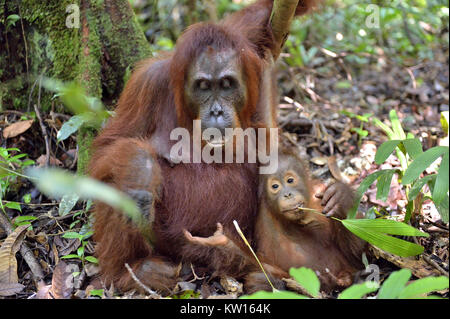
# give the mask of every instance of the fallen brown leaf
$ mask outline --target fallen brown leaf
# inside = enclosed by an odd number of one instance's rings
[[[0,283],[5,284],[12,284],[18,282],[17,267],[17,261],[15,255],[20,248],[21,245],[26,233],[26,229],[30,226],[28,225],[23,225],[16,228],[5,240],[0,248]]]
[[[24,285],[17,283],[4,283],[0,282],[0,296],[6,297],[4,296],[10,296],[18,293],[22,291],[25,287]]]
[[[57,166],[62,167],[63,165],[63,164],[59,159],[55,158],[52,156],[50,156],[50,162],[49,160],[51,166]],[[36,162],[38,165],[38,167],[42,167],[46,165],[46,155],[41,155],[36,161]]]
[[[10,125],[3,130],[3,136],[6,140],[6,138],[11,138],[19,135],[23,133],[29,129],[32,125],[34,121],[35,120],[28,120],[26,121],[22,121],[14,123]]]

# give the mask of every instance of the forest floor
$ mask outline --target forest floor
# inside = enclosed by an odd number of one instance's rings
[[[387,136],[371,122],[361,122],[355,115],[377,118],[388,124],[390,110],[396,110],[405,131],[421,138],[425,150],[437,145],[449,145],[440,125],[440,112],[449,109],[449,75],[448,54],[437,52],[436,59],[408,67],[403,67],[383,56],[372,57],[370,63],[362,66],[349,64],[344,55],[332,56],[325,54],[317,64],[306,67],[292,67],[280,62],[278,76],[280,100],[279,124],[284,136],[298,146],[300,154],[309,161],[313,176],[328,182],[334,179],[341,179],[356,188],[366,176],[382,168],[399,168],[400,162],[393,155],[382,165],[376,165],[374,160],[377,147],[387,140]],[[9,290],[15,298],[84,298],[113,297],[113,290],[106,286],[103,292],[94,289],[90,283],[98,273],[98,267],[86,257],[94,254],[95,245],[89,236],[80,240],[74,236],[63,236],[69,232],[87,233],[91,225],[85,204],[79,204],[70,212],[61,216],[59,202],[46,198],[25,178],[9,179],[8,191],[3,200],[4,205],[10,202],[20,202],[20,211],[11,204],[5,210],[11,222],[18,226],[21,216],[32,216],[32,227],[8,237],[11,229],[0,224],[0,258],[0,271],[11,273],[17,259],[17,285],[0,285],[0,296]],[[370,250],[369,262],[379,266],[381,281],[398,268],[410,268],[415,278],[422,278],[434,275],[448,275],[449,249],[449,229],[431,202],[425,201],[423,207],[412,220],[413,226],[429,234],[428,238],[415,238],[426,249],[420,258],[401,258],[376,249]],[[39,120],[17,111],[6,111],[0,114],[0,127],[3,133],[2,148],[18,148],[41,167],[47,164],[45,145]],[[179,283],[174,293],[174,298],[235,297],[242,293],[242,284],[232,278],[213,279],[196,274],[195,267],[188,265],[185,281]],[[49,164],[72,170],[76,167],[76,136],[56,145],[56,133],[71,115],[52,113],[42,115],[50,143]],[[360,210],[366,212],[373,206],[381,214],[400,221],[404,219],[407,201],[404,189],[395,174],[388,198],[384,203],[376,199],[376,186],[372,186],[362,199]],[[25,261],[22,250],[16,254],[21,243],[30,249],[36,263]],[[134,291],[122,296],[126,298],[149,298]],[[436,164],[427,170],[427,174],[435,173]],[[42,274],[44,281],[36,282]],[[448,290],[441,293],[448,298]],[[23,199],[27,194],[31,195],[28,200]],[[326,297],[336,297],[336,292]],[[12,169],[19,168],[12,163]]]

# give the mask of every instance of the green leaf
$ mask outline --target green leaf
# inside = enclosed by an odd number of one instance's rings
[[[58,209],[59,216],[64,216],[68,214],[73,209],[77,202],[79,198],[80,197],[76,194],[72,193],[73,194],[67,194],[63,196],[59,205],[59,211]]]
[[[353,128],[349,131],[353,131],[355,132],[362,137],[364,137],[368,136],[368,133],[370,133],[366,130],[358,128]]]
[[[407,152],[413,160],[419,155],[423,153],[422,145],[419,139],[415,138],[411,138],[413,139],[406,139],[402,141],[403,144]]]
[[[319,296],[320,282],[317,276],[313,270],[305,267],[299,268],[290,268],[289,273],[309,294],[316,298]]]
[[[440,120],[443,131],[445,134],[447,136],[449,132],[449,111],[443,111],[445,112],[441,112]]]
[[[393,109],[389,112],[389,116],[391,121],[392,128],[395,135],[398,139],[402,140],[406,139],[406,135],[402,127],[399,119],[398,118],[396,111]]]
[[[265,291],[259,291],[255,293],[250,295],[246,295],[239,298],[240,299],[309,299],[308,297],[288,291],[269,292]]]
[[[80,258],[81,257],[84,255],[84,247],[79,247],[77,250],[77,254]]]
[[[438,277],[428,277],[420,279],[415,281],[410,284],[400,293],[399,298],[402,299],[423,298],[422,295],[430,293],[436,291],[443,290],[449,288],[449,278],[444,276]]]
[[[410,184],[419,177],[422,172],[427,168],[439,157],[444,154],[449,152],[449,148],[442,146],[436,146],[417,156],[407,169],[403,177],[402,184],[405,185]]]
[[[75,254],[71,254],[63,256],[62,255],[61,259],[70,259],[72,258],[79,259],[79,256]]]
[[[93,199],[101,201],[109,205],[126,213],[133,221],[137,225],[141,225],[146,224],[145,218],[140,212],[134,201],[127,195],[119,191],[114,188],[88,177],[75,175],[59,169],[52,168],[42,169],[35,168],[27,170],[29,176],[34,177],[33,182],[42,192],[48,196],[56,198],[60,198],[67,194],[76,194],[81,199]]]
[[[448,223],[449,221],[449,196],[446,196],[441,202],[441,203],[437,205],[435,204],[436,207],[441,216],[442,220],[444,223]]]
[[[11,25],[15,26],[15,24],[20,18],[20,16],[16,14],[11,14],[13,15],[9,15],[6,20],[7,22],[7,26],[11,26]]]
[[[358,207],[363,195],[378,178],[384,174],[390,174],[389,171],[394,171],[395,173],[395,170],[381,170],[373,173],[367,176],[361,183],[355,193],[355,202],[354,206],[350,209],[347,215],[349,220],[350,219],[354,219],[356,215]]]
[[[387,170],[386,173],[380,176],[377,182],[377,190],[376,199],[380,200],[384,202],[387,200],[389,193],[392,179],[395,172],[395,170]]]
[[[88,256],[84,258],[86,259],[85,260],[92,263],[98,264],[98,259],[93,256]]]
[[[335,87],[338,89],[348,89],[352,87],[352,83],[350,81],[346,80],[344,80],[337,82],[335,85]]]
[[[89,290],[89,295],[92,296],[103,297],[104,291],[104,289],[91,289],[93,290]]]
[[[375,163],[379,165],[385,162],[388,157],[390,156],[397,146],[401,141],[399,140],[391,140],[384,142],[378,149],[375,156]]]
[[[412,186],[409,192],[408,197],[409,201],[411,201],[415,199],[420,192],[424,185],[433,180],[436,179],[437,174],[431,174],[433,175],[428,175],[422,178],[415,181]]]
[[[381,249],[399,256],[404,257],[414,256],[422,253],[424,249],[422,246],[402,240],[397,238],[391,237],[377,231],[372,230],[372,228],[362,227],[356,223],[352,223],[355,219],[351,220],[347,219],[341,221],[344,226],[350,231],[362,239],[377,247]],[[372,220],[368,220],[360,219],[366,221],[374,221]],[[396,230],[399,232],[403,232],[403,230]]]
[[[383,123],[378,119],[376,118],[374,118],[372,119],[375,125],[379,128],[383,130],[390,140],[397,139],[394,133],[391,129],[390,127]]]
[[[447,194],[449,190],[449,154],[448,149],[443,157],[437,176],[432,195],[433,201],[436,204],[440,204]]]
[[[27,216],[19,216],[14,219],[15,224],[16,223],[23,222],[27,222],[32,221],[37,219],[38,218],[34,216],[30,216],[26,215]]]
[[[9,202],[4,205],[4,206],[10,209],[12,209],[16,210],[21,211],[21,207],[19,203],[17,202]]]
[[[82,125],[91,120],[92,117],[95,116],[93,112],[89,112],[78,115],[72,116],[68,121],[64,123],[59,131],[58,130],[57,137],[57,141],[59,142],[64,140],[77,131]]]
[[[75,232],[67,232],[62,235],[63,238],[72,239],[77,239],[81,240],[82,236],[79,233]]]
[[[405,236],[429,237],[429,234],[421,231],[411,226],[404,223],[393,220],[379,218],[377,219],[357,219],[345,220],[346,225],[352,225],[366,230],[380,233],[385,234]]]
[[[371,282],[364,282],[366,283],[359,284],[355,284],[351,286],[346,289],[339,295],[338,299],[360,299],[366,295],[377,290],[379,286],[375,283]]]
[[[408,269],[401,269],[401,270],[393,272],[384,282],[380,289],[376,299],[397,299],[400,294],[405,287],[411,276],[411,271]]]
[[[22,198],[25,203],[28,204],[31,202],[31,194],[27,193],[29,194],[24,195]]]

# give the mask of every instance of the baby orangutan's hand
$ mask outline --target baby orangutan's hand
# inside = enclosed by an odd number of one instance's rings
[[[353,192],[350,187],[345,184],[340,182],[337,182],[327,187],[323,194],[316,194],[316,198],[322,198],[321,205],[325,207],[323,209],[323,213],[328,217],[334,216],[334,217],[342,219],[346,218],[348,212],[353,205]]]

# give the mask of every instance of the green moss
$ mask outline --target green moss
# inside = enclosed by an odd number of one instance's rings
[[[21,12],[23,17],[38,36],[32,43],[30,50],[33,55],[33,70],[39,72],[39,70],[48,69],[46,75],[55,78],[65,81],[69,81],[75,79],[77,75],[77,68],[80,49],[80,29],[66,27],[66,20],[69,13],[65,12],[68,5],[75,4],[79,4],[79,1],[73,0],[52,0],[44,2],[32,0],[23,0],[21,3]]]

